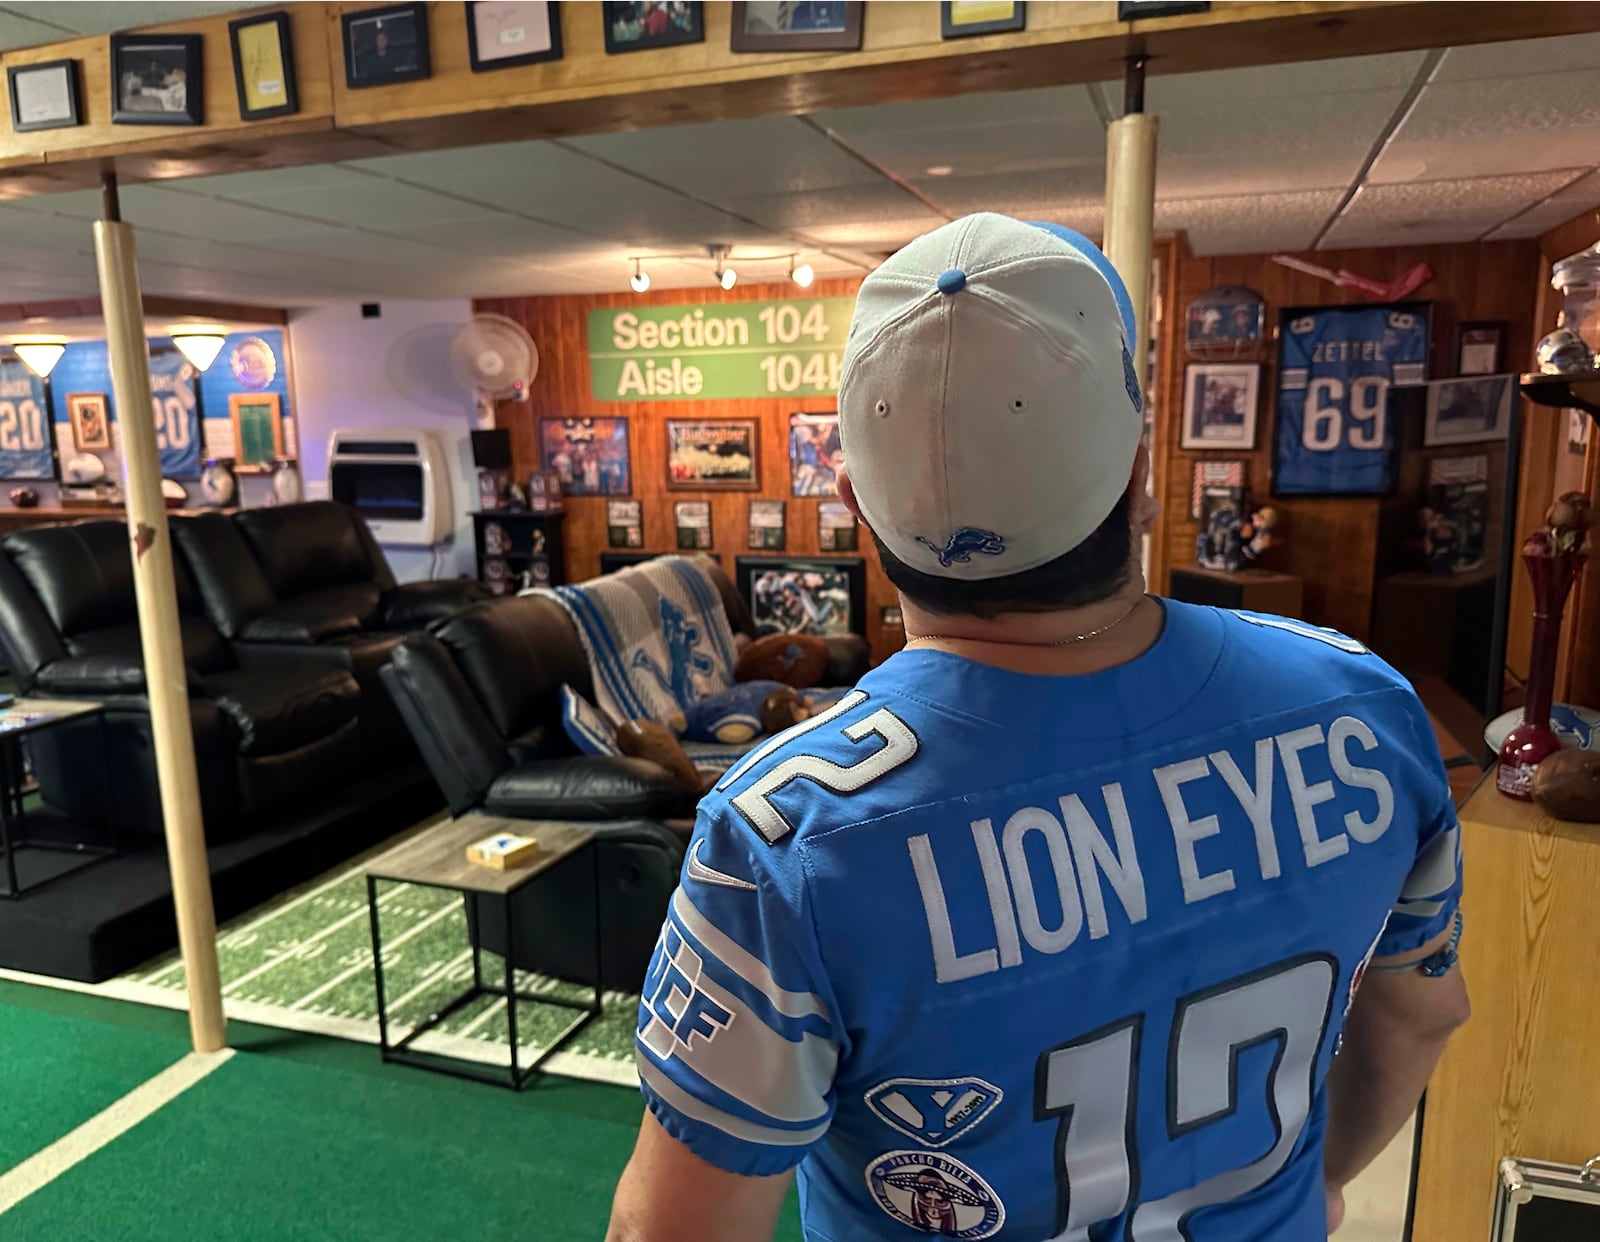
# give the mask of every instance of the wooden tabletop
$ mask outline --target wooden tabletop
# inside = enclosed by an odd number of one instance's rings
[[[105,705],[98,701],[83,699],[51,699],[27,697],[18,697],[9,705],[0,710],[0,735],[15,736],[36,731],[64,721],[102,711]]]
[[[480,893],[503,895],[510,893],[583,848],[594,836],[592,829],[579,825],[550,821],[534,821],[474,813],[429,829],[376,859],[365,868],[367,876],[388,880],[433,885]],[[501,833],[534,838],[540,846],[536,855],[526,864],[502,870],[469,861],[465,853],[470,845]]]

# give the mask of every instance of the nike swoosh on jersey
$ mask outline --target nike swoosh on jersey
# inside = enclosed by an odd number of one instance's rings
[[[757,887],[754,883],[709,867],[702,863],[699,856],[704,843],[704,837],[694,843],[688,857],[687,874],[689,878],[704,883],[751,891],[755,891]]]

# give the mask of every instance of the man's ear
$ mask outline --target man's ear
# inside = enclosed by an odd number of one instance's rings
[[[1161,503],[1149,494],[1150,459],[1147,445],[1142,442],[1137,451],[1128,487],[1128,494],[1130,498],[1130,524],[1137,534],[1143,535],[1151,529],[1161,512]]]
[[[836,486],[839,497],[842,502],[853,515],[864,523],[864,518],[858,502],[846,467],[842,465],[836,471]]]

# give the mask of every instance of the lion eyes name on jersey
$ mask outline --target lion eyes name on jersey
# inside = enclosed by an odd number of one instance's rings
[[[953,846],[961,837],[944,836],[937,859],[930,834],[913,835],[906,842],[911,868],[922,900],[937,981],[946,984],[1023,964],[1023,946],[1048,956],[1064,952],[1086,931],[1092,941],[1111,934],[1107,885],[1128,923],[1137,924],[1149,917],[1143,860],[1139,857],[1122,781],[1102,785],[1098,807],[1073,792],[1057,797],[1055,808],[1028,805],[1010,812],[999,831],[990,817],[970,820],[970,849]],[[1327,727],[1310,725],[1256,740],[1250,760],[1243,765],[1226,749],[1152,769],[1150,776],[1167,819],[1184,905],[1192,905],[1236,889],[1239,881],[1232,868],[1203,870],[1196,845],[1225,833],[1247,832],[1261,880],[1267,883],[1283,875],[1282,849],[1299,849],[1307,869],[1325,865],[1383,837],[1394,818],[1395,796],[1387,776],[1377,768],[1358,765],[1351,754],[1378,750],[1379,742],[1371,727],[1354,716],[1340,716]],[[979,871],[988,902],[950,902],[945,879]],[[1274,781],[1280,774],[1292,802],[1293,838],[1281,843],[1273,811]],[[1232,799],[1241,814],[1228,816],[1191,814],[1190,805],[1214,805],[1219,795]],[[1323,754],[1334,780],[1308,781],[1303,756]],[[1349,806],[1339,818],[1344,830],[1328,832],[1315,811],[1326,803]],[[1026,839],[1036,832],[1045,846],[1046,872],[1038,875],[1039,855],[1030,856]],[[1040,906],[1060,909],[1059,924],[1047,927]],[[1053,895],[1045,904],[1036,895],[1042,890]]]

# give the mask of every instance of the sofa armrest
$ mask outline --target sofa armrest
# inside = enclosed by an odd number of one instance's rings
[[[860,635],[850,634],[824,638],[829,650],[830,661],[823,684],[830,687],[852,686],[870,670],[871,652],[869,641]]]
[[[253,619],[240,630],[239,641],[280,644],[313,645],[339,635],[360,631],[362,627],[359,618],[342,610],[303,610],[280,610]]]
[[[510,766],[512,756],[446,647],[431,634],[416,632],[395,648],[389,663],[380,669],[380,678],[388,690],[403,721],[454,813],[460,814],[480,804],[494,780]]]
[[[446,620],[471,604],[491,598],[491,594],[481,582],[465,579],[447,579],[404,584],[384,592],[381,608],[384,627],[393,630],[421,629],[434,622]]]
[[[670,818],[692,813],[696,797],[681,790],[661,766],[635,757],[577,756],[565,758],[533,760],[513,767],[494,780],[483,803],[485,811],[517,818],[581,821]]]
[[[68,697],[105,695],[142,694],[146,688],[145,673],[142,663],[115,656],[98,655],[94,656],[68,656],[50,662],[38,670],[34,679],[34,687],[40,692]]]

